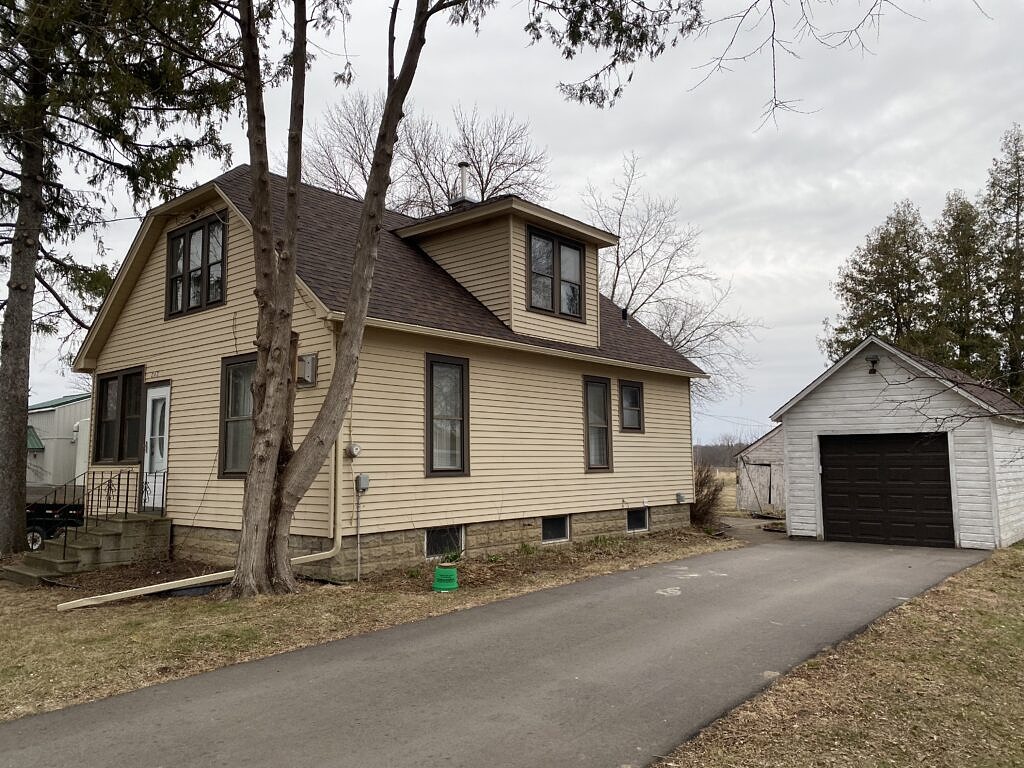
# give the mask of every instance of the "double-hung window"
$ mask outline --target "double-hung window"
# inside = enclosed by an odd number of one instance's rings
[[[644,429],[644,413],[643,384],[640,382],[620,380],[619,384],[620,398],[620,431],[625,432],[637,432],[642,433]]]
[[[256,367],[256,354],[250,354],[222,359],[221,401],[220,458],[219,464],[221,477],[242,477],[247,473],[253,436],[252,416],[253,404],[252,384]]]
[[[222,303],[224,299],[226,213],[219,213],[192,223],[171,233],[168,242],[166,311],[168,318]]]
[[[612,471],[611,416],[610,383],[608,378],[592,377],[584,377],[585,452],[586,471]]]
[[[98,463],[137,462],[141,459],[143,403],[143,369],[137,368],[97,376],[96,426],[94,432],[94,461]]]
[[[580,244],[541,232],[531,231],[529,238],[529,307],[533,310],[547,312],[572,319],[583,320],[584,278],[583,249]]]
[[[428,476],[441,475],[457,476],[469,474],[469,368],[467,359],[437,355],[426,355],[426,472]]]

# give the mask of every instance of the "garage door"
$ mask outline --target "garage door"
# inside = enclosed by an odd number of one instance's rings
[[[947,438],[945,433],[820,436],[822,502],[825,536],[827,540],[948,547],[954,546],[954,535]]]

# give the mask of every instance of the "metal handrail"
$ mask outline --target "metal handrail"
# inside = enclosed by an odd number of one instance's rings
[[[62,512],[73,506],[80,506],[82,514],[81,523],[72,526],[65,516],[57,535],[63,537],[62,548],[62,557],[66,557],[69,529],[73,528],[76,540],[80,529],[84,533],[88,533],[90,521],[96,523],[103,522],[122,515],[125,520],[135,506],[131,502],[131,483],[132,475],[139,475],[138,469],[132,467],[119,470],[89,470],[65,484],[76,483],[80,478],[82,490],[81,500],[67,503],[65,490],[65,505],[59,508],[57,512]],[[35,503],[45,503],[45,496]],[[54,504],[58,496],[54,493]]]

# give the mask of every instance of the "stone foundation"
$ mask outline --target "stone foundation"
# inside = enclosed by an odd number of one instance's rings
[[[393,569],[422,567],[425,562],[425,528],[364,534],[360,537],[361,573],[367,575]],[[542,543],[541,517],[466,523],[464,537],[466,557],[486,556],[511,551],[525,544],[532,546],[557,546],[564,542]],[[232,567],[240,533],[231,530],[182,526],[173,526],[172,550],[175,557]],[[626,510],[617,509],[570,515],[570,541],[626,534]],[[353,580],[356,574],[356,541],[354,536],[344,536],[340,554],[331,560],[298,567],[298,572],[307,576],[335,581]],[[636,532],[628,535],[642,535],[647,532],[689,527],[690,509],[688,503],[649,507],[649,531]],[[324,551],[332,545],[329,539],[309,536],[291,536],[291,549],[295,556]]]

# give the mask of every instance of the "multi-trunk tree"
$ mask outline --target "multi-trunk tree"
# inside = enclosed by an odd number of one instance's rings
[[[86,298],[103,289],[103,273],[89,273],[57,250],[62,244],[95,226],[106,200],[105,192],[126,190],[137,205],[157,194],[174,195],[177,168],[198,154],[224,158],[227,151],[218,134],[223,115],[233,102],[237,88],[210,64],[221,58],[231,60],[237,42],[210,34],[220,12],[199,0],[12,0],[0,6],[0,150],[2,154],[0,202],[8,283],[0,347],[0,449],[5,462],[0,477],[0,555],[24,546],[27,411],[30,347],[37,287],[49,293],[54,300],[66,300],[61,285]],[[200,62],[182,50],[203,48],[205,61]]]
[[[243,499],[242,529],[231,593],[237,596],[294,589],[288,549],[289,527],[295,508],[333,448],[349,405],[358,364],[380,234],[401,123],[431,25],[444,22],[471,30],[478,27],[497,0],[392,0],[386,29],[387,75],[379,121],[374,128],[344,320],[337,341],[336,366],[323,403],[300,446],[292,445],[291,323],[295,283],[296,237],[301,185],[306,67],[310,64],[307,36],[310,23],[325,27],[348,18],[349,0],[294,1],[285,24],[292,42],[283,62],[270,62],[265,38],[270,23],[252,0],[239,0],[226,11],[237,22],[244,52],[240,78],[244,84],[252,182],[258,316],[256,341],[257,363],[254,376],[253,440]],[[617,101],[640,59],[654,60],[671,47],[719,23],[733,26],[710,69],[729,68],[736,60],[767,51],[774,65],[776,53],[791,51],[795,44],[779,31],[792,25],[805,40],[831,47],[857,42],[862,31],[877,22],[889,0],[871,0],[852,27],[829,32],[815,13],[831,5],[824,1],[787,5],[775,0],[754,0],[740,13],[706,21],[703,0],[606,0],[567,0],[557,3],[529,0],[521,5],[528,42],[551,42],[567,61],[589,51],[601,59],[599,66],[581,79],[557,86],[565,98],[605,107]],[[271,199],[264,92],[270,77],[283,72],[292,78],[287,144],[285,200]],[[271,215],[274,205],[283,209],[283,230],[274,232]],[[767,110],[785,109],[787,104],[774,88]],[[346,67],[338,79],[349,83],[352,71]]]

